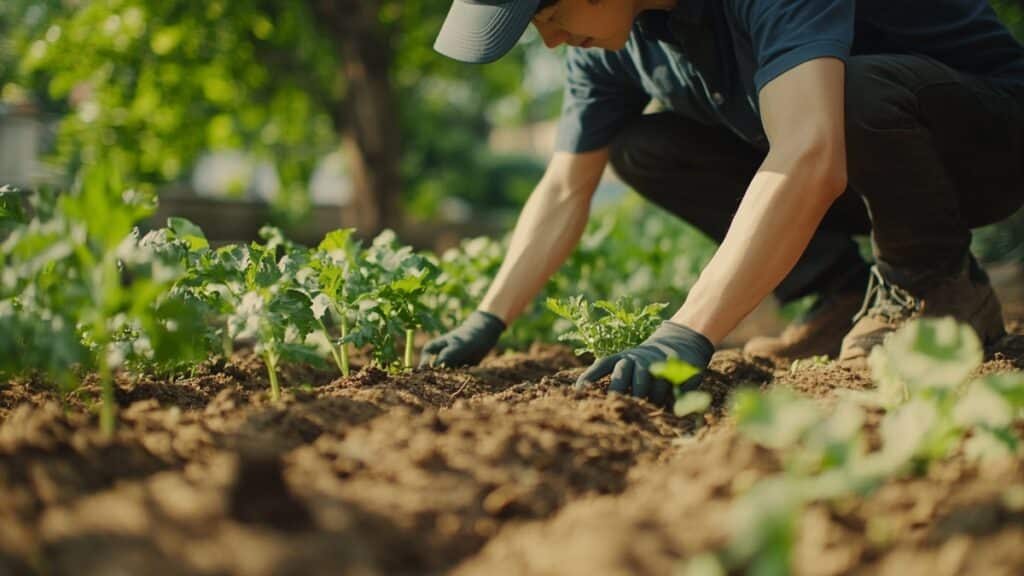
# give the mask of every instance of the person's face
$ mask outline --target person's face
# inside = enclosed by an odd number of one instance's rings
[[[536,14],[532,21],[548,48],[554,48],[564,43],[574,46],[585,47],[596,47],[616,51],[622,49],[628,40],[635,16],[635,0],[560,0],[559,2],[542,10]]]

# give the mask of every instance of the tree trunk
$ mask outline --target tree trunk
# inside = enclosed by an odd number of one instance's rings
[[[333,38],[340,60],[340,72],[345,78],[345,96],[343,106],[333,114],[335,126],[342,140],[342,148],[354,186],[357,224],[360,234],[370,236],[385,228],[397,228],[401,222],[399,203],[402,185],[400,171],[400,128],[395,97],[390,76],[393,57],[388,30],[378,22],[379,0],[315,0],[314,13]]]

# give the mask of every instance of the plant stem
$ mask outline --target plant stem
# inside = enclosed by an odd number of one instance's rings
[[[222,334],[222,349],[225,362],[229,362],[233,352],[233,341],[230,334],[229,324],[225,322]]]
[[[348,376],[345,372],[345,368],[340,357],[338,349],[331,341],[330,335],[325,325],[321,319],[317,319],[321,329],[321,332],[325,338],[329,346],[333,358],[339,370],[343,376]]]
[[[116,411],[112,372],[106,358],[106,346],[101,348],[102,352],[98,356],[98,374],[100,378],[101,390],[100,427],[102,434],[107,438],[112,437],[116,428]]]
[[[414,329],[408,328],[405,331],[405,344],[404,367],[407,370],[411,370],[413,361],[413,337],[415,332]]]
[[[349,361],[348,346],[348,342],[342,342],[340,347],[341,363],[341,367],[342,375],[346,377],[349,376],[350,370]],[[344,339],[348,333],[348,327],[347,318],[342,314],[340,323],[341,333],[341,338]]]
[[[276,369],[276,356],[271,352],[267,351],[264,354],[265,363],[267,367],[271,388],[271,400],[274,402],[280,402],[280,389]]]

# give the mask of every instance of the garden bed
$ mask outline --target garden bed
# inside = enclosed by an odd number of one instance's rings
[[[469,370],[429,370],[391,376],[372,368],[345,378],[301,368],[283,369],[284,402],[268,402],[266,374],[260,359],[242,352],[230,360],[204,363],[190,376],[173,381],[118,382],[119,427],[112,440],[99,433],[90,385],[72,396],[65,411],[49,388],[38,382],[12,382],[0,392],[0,574],[500,574],[669,574],[687,556],[721,547],[728,537],[727,511],[736,494],[779,466],[775,456],[739,435],[721,413],[732,390],[786,384],[828,402],[837,390],[869,387],[869,374],[829,365],[789,366],[724,350],[717,355],[703,386],[715,400],[702,428],[630,398],[572,390],[570,385],[584,364],[563,347],[535,346],[530,353],[493,356]],[[1024,482],[1022,459],[979,467],[957,456],[934,465],[925,476],[889,482],[867,498],[809,507],[795,549],[795,567],[803,574],[1016,574],[1024,572]],[[1004,370],[1024,365],[1024,334],[1005,340],[982,370]]]

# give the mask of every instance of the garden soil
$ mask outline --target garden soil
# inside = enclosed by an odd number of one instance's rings
[[[729,537],[729,504],[758,478],[780,469],[772,455],[736,434],[723,411],[731,392],[746,387],[790,386],[828,403],[842,390],[870,387],[868,374],[831,365],[791,365],[728,351],[718,353],[702,386],[715,399],[709,414],[682,420],[640,401],[595,390],[575,392],[570,385],[586,363],[564,348],[539,346],[526,353],[495,355],[469,370],[430,370],[394,375],[366,368],[345,379],[314,370],[285,369],[283,403],[269,403],[264,365],[251,354],[210,362],[185,378],[118,381],[119,430],[109,441],[97,432],[94,380],[63,402],[39,381],[11,382],[0,389],[0,574],[171,575],[557,574],[561,575],[672,574],[686,557],[721,547]],[[978,468],[957,456],[919,476],[886,484],[867,499],[813,506],[805,513],[796,546],[796,570],[802,574],[994,575],[1024,573],[1024,458]],[[999,371],[1024,366],[1024,336],[1017,330],[994,350],[982,370]]]

